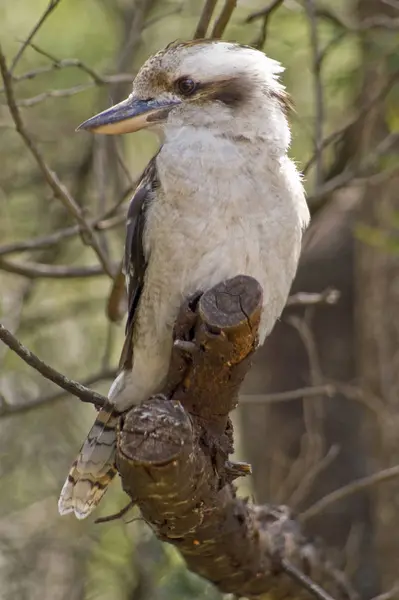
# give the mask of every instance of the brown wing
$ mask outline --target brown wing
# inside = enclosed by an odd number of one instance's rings
[[[135,316],[144,284],[145,275],[148,257],[145,256],[144,247],[144,241],[146,217],[146,213],[151,202],[155,201],[155,191],[159,184],[156,168],[155,156],[148,164],[141,177],[128,209],[124,261],[123,266],[126,282],[128,301],[128,314],[126,326],[126,337],[119,365],[120,369],[131,369],[133,358],[133,342],[132,338]]]

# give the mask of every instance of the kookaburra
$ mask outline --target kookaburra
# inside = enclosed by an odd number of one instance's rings
[[[221,41],[200,40],[186,43],[173,43],[146,61],[134,80],[132,93],[127,99],[84,122],[79,129],[106,134],[124,134],[147,128],[159,135],[162,145],[145,170],[128,209],[124,264],[128,297],[126,336],[118,374],[109,391],[109,401],[115,407],[113,411],[100,410],[62,489],[59,504],[60,514],[72,512],[79,518],[85,518],[97,505],[115,473],[116,424],[121,413],[161,390],[168,371],[172,345],[172,331],[181,303],[192,293],[205,290],[228,278],[241,274],[253,276],[263,288],[263,306],[258,340],[263,343],[283,310],[297,268],[303,231],[310,219],[299,172],[286,154],[291,140],[287,119],[288,97],[278,77],[283,70],[279,63],[252,48]]]

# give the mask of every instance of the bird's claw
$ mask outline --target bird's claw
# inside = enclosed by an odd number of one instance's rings
[[[173,346],[175,350],[184,355],[192,357],[196,350],[196,346],[194,342],[184,340],[180,339],[178,339],[174,341],[174,345]]]

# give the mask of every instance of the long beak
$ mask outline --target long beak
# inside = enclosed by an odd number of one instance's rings
[[[80,125],[76,130],[87,130],[96,133],[109,134],[107,135],[123,134],[137,131],[144,128],[164,121],[172,108],[181,102],[177,100],[140,100],[128,98],[127,99],[96,115],[87,120]]]

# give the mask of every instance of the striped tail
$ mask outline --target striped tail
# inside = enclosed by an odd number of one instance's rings
[[[101,409],[83,445],[77,458],[72,466],[61,492],[58,504],[59,513],[63,515],[74,512],[78,519],[84,519],[91,513],[98,504],[116,473],[115,462],[116,436],[116,429],[120,415],[117,411]]]

